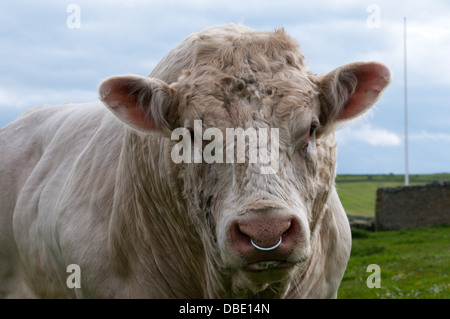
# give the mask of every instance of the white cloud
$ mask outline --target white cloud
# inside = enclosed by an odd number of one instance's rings
[[[397,146],[401,144],[401,138],[396,134],[383,129],[376,128],[372,128],[368,123],[358,128],[346,127],[336,132],[336,137],[338,144],[350,143],[353,141],[363,142],[373,146]]]
[[[421,131],[423,132],[417,133],[409,134],[409,139],[415,141],[437,141],[446,142],[450,143],[450,134],[442,133],[429,133],[425,131]],[[449,147],[450,149],[450,144]]]

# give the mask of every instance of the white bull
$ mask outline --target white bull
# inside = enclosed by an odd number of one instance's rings
[[[335,298],[350,255],[351,239],[349,224],[334,186],[336,166],[335,124],[359,116],[373,105],[390,81],[389,69],[375,62],[346,64],[322,77],[308,72],[297,44],[282,30],[271,32],[254,31],[243,26],[228,25],[209,29],[190,36],[165,56],[148,77],[131,75],[112,77],[101,84],[99,92],[101,102],[38,107],[0,130],[0,297],[74,298],[221,298],[240,297]],[[235,161],[173,161],[174,147],[182,145],[195,152],[200,149],[217,159],[224,154],[229,141],[208,146],[206,133],[209,128],[222,133],[225,140],[227,129],[277,129],[277,140],[266,139],[272,148],[277,146],[277,169],[269,174],[261,174],[263,163],[245,160]],[[75,264],[80,271],[79,288],[67,285],[68,266]],[[194,138],[191,145],[170,137],[177,128]],[[200,121],[203,135],[194,134],[194,121]]]

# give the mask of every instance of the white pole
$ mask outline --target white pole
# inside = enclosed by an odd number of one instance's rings
[[[405,119],[404,117],[405,125],[405,185],[408,186],[409,184],[408,160],[408,124],[407,119],[408,121],[407,102],[407,59],[406,38],[407,31],[406,22],[406,17],[404,17],[404,113]]]

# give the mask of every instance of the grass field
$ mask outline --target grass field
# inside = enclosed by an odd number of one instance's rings
[[[345,299],[369,299],[430,298],[450,299],[450,225],[442,225],[434,227],[395,231],[371,232],[358,229],[352,229],[353,242],[351,256],[338,293],[338,298]],[[373,217],[375,213],[376,192],[378,187],[391,187],[404,185],[404,175],[339,175],[336,180],[338,193],[342,203],[348,215],[355,215]],[[430,183],[437,181],[450,181],[450,174],[435,174],[431,175],[410,175],[410,184],[414,185]],[[366,281],[373,271],[367,272],[367,267],[372,264],[379,265],[381,279],[380,288],[368,288]]]
[[[336,179],[337,190],[342,203],[348,215],[370,216],[374,216],[375,212],[376,191],[378,187],[391,187],[404,185],[404,175],[396,175],[390,174],[388,175],[338,175]],[[430,175],[410,175],[410,185],[414,185],[430,183],[434,181],[450,181],[450,174],[434,174]]]
[[[409,230],[374,232],[369,232],[362,230],[352,230],[353,243],[351,257],[338,293],[338,298],[343,299],[401,299],[405,298],[412,299],[450,299],[450,225],[441,225],[434,227]],[[380,288],[368,288],[366,281],[373,271],[367,273],[367,267],[373,263],[379,266],[381,279]]]

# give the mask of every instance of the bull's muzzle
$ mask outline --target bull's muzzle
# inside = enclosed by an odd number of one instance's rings
[[[231,226],[230,234],[231,246],[235,251],[245,262],[249,266],[254,264],[265,265],[270,261],[270,265],[280,266],[292,260],[291,256],[299,246],[302,237],[300,223],[295,216],[266,213],[261,213],[249,212],[246,216],[234,221]]]

